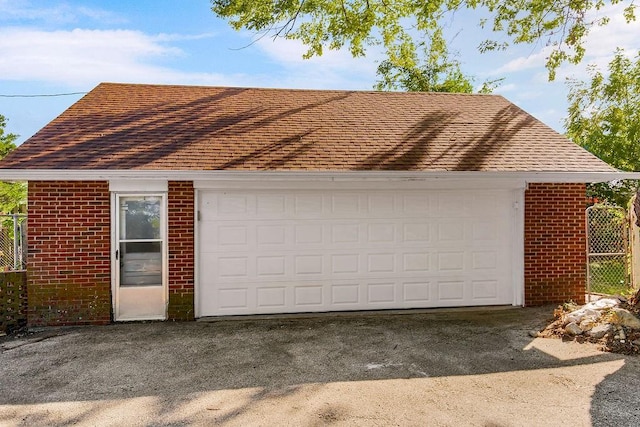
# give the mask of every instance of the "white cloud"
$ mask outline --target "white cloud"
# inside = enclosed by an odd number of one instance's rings
[[[605,71],[614,56],[616,47],[624,49],[627,56],[632,57],[638,53],[638,37],[640,33],[640,20],[633,21],[627,24],[622,12],[624,5],[607,5],[594,16],[599,17],[606,16],[610,17],[609,25],[593,27],[585,43],[586,53],[584,61],[579,65],[565,64],[558,70],[557,80],[565,80],[569,78],[588,79],[587,66],[594,66],[600,70]]]
[[[510,84],[505,84],[499,85],[494,91],[493,89],[493,93],[498,94],[502,94],[512,92],[518,90],[518,86],[517,85],[513,83],[508,83]],[[481,87],[481,86],[477,88],[478,89],[482,88]]]
[[[640,34],[640,20],[627,23],[623,15],[624,4],[604,6],[600,11],[596,11],[585,19],[594,20],[606,16],[610,18],[609,24],[602,26],[593,26],[583,45],[586,49],[585,59],[578,66],[563,64],[557,71],[557,79],[561,80],[569,76],[585,76],[586,64],[594,64],[601,68],[605,68],[612,58],[616,47],[624,48],[631,56],[637,52],[638,35]],[[535,53],[520,56],[506,63],[491,73],[493,75],[500,75],[545,67],[546,60],[553,47],[545,47]]]
[[[618,4],[604,6],[597,14],[593,14],[595,19],[603,16],[607,16],[611,19],[607,25],[593,27],[587,39],[585,44],[589,57],[596,58],[604,56],[610,56],[616,47],[620,47],[630,51],[637,52],[638,44],[638,40],[640,33],[640,21],[638,20],[627,23],[623,15],[624,4]]]
[[[172,45],[172,42],[212,37],[212,34],[187,35],[175,34],[150,35],[139,31],[129,30],[94,30],[82,29],[51,31],[20,27],[0,29],[0,81],[37,81],[64,85],[69,88],[86,90],[101,81],[215,85],[314,88],[370,89],[375,79],[375,64],[369,59],[353,59],[348,52],[330,51],[320,58],[302,59],[304,47],[296,42],[281,40],[274,42],[265,40],[257,44],[258,50],[278,65],[277,69],[268,74],[251,72],[229,75],[212,72],[184,71],[157,64],[166,63],[187,55],[184,51]]]
[[[508,62],[490,73],[493,75],[502,75],[532,69],[544,67],[547,58],[551,50],[550,48],[545,47],[537,53],[519,57]]]
[[[26,0],[0,0],[0,21],[13,21],[17,20],[26,21],[43,21],[47,23],[73,23],[88,19],[111,23],[120,23],[125,21],[122,17],[112,12],[103,9],[86,7],[87,6],[75,7],[65,3],[60,3],[53,5],[44,6],[34,5],[32,1]]]
[[[545,109],[538,111],[534,111],[530,113],[539,120],[548,125],[560,133],[563,133],[563,129],[565,112],[556,109],[550,108],[552,109]]]
[[[325,49],[321,57],[314,56],[308,59],[302,59],[307,50],[303,43],[297,40],[290,40],[281,38],[275,39],[267,37],[254,42],[256,46],[273,59],[283,64],[290,65],[322,64],[324,66],[329,66],[333,68],[347,68],[351,67],[358,62],[347,50],[335,50]]]
[[[184,36],[165,35],[151,36],[138,31],[124,30],[91,30],[77,29],[69,31],[46,31],[22,28],[0,29],[0,49],[3,53],[0,57],[0,79],[18,81],[37,81],[64,84],[70,87],[85,89],[101,81],[162,83],[209,84],[219,85],[226,84],[241,76],[225,76],[213,73],[184,72],[152,64],[153,61],[178,57],[185,54],[180,49],[164,44],[165,40],[176,40]]]
[[[376,61],[381,56],[372,49],[366,57],[355,58],[346,50],[333,50],[325,49],[322,56],[303,59],[303,55],[308,49],[298,40],[274,39],[266,37],[254,43],[257,48],[272,61],[284,69],[284,79],[279,82],[279,86],[308,88],[359,89],[371,89],[376,79]]]

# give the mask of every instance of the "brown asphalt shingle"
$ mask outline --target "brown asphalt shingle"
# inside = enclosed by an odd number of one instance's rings
[[[164,170],[361,170],[487,171],[526,171],[613,172],[612,168],[500,96],[488,95],[260,89],[120,84],[102,83],[3,160],[0,167],[8,169],[127,169]]]

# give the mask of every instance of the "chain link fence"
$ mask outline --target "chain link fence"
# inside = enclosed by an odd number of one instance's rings
[[[586,217],[588,242],[587,255],[587,293],[592,294],[605,294],[610,295],[621,294],[628,290],[630,285],[629,279],[628,256],[628,218],[624,209],[607,205],[595,205],[588,208]]]
[[[6,214],[0,216],[0,270],[5,271],[26,270],[27,264],[26,231],[27,227],[27,215],[21,214]]]

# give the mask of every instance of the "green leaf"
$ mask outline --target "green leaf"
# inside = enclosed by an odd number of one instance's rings
[[[628,57],[622,49],[617,49],[605,73],[592,66],[588,67],[588,72],[591,78],[590,82],[570,80],[568,84],[570,89],[568,97],[569,105],[565,127],[569,138],[611,165],[623,171],[640,171],[640,53],[633,58]],[[601,198],[624,206],[637,186],[637,183],[617,183],[613,185],[595,185],[591,187]]]
[[[557,68],[565,62],[578,63],[585,57],[585,38],[593,26],[608,25],[610,17],[588,13],[602,8],[607,4],[601,0],[368,0],[212,0],[212,11],[221,18],[227,19],[233,28],[250,30],[262,35],[300,40],[307,46],[306,58],[322,55],[325,48],[334,49],[346,48],[355,56],[366,55],[367,47],[380,44],[385,49],[386,59],[395,64],[406,66],[414,65],[418,45],[424,41],[428,45],[436,46],[437,39],[414,40],[415,34],[426,34],[435,37],[443,22],[454,19],[455,12],[463,8],[483,11],[478,16],[478,26],[494,33],[479,45],[480,52],[502,49],[514,44],[527,44],[538,48],[553,46],[546,65],[550,80],[554,79]],[[635,20],[635,0],[615,0],[611,3],[625,4],[624,15],[627,22]]]
[[[8,213],[17,212],[25,205],[27,196],[27,190],[26,183],[20,182],[14,183],[0,182],[0,213]],[[15,141],[19,136],[11,133],[5,133],[6,121],[4,116],[0,115],[0,158],[4,158],[8,154],[16,148]]]

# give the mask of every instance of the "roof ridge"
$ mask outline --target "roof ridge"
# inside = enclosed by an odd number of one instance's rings
[[[298,92],[335,93],[351,93],[374,94],[390,94],[406,96],[434,95],[451,96],[484,96],[505,98],[502,95],[490,93],[473,93],[428,91],[423,92],[415,91],[387,91],[371,89],[328,89],[306,88],[257,87],[249,86],[223,86],[176,84],[152,83],[103,82],[100,82],[96,88],[100,86],[129,86],[146,87],[169,88],[202,88],[211,89],[234,90],[276,91]]]

